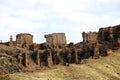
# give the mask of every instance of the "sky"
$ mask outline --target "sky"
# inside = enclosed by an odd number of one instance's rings
[[[0,40],[2,40],[4,42],[9,41],[10,34],[11,35],[12,35],[14,39],[13,40],[17,39],[16,38],[16,35],[20,33],[29,33],[33,35],[34,35],[34,42],[38,43],[42,43],[46,41],[44,37],[45,34],[57,33],[61,33],[61,32],[65,33],[67,39],[67,43],[72,42],[76,43],[82,41],[82,34],[80,34],[84,31],[86,32],[93,31],[91,32],[100,30],[99,29],[99,28],[104,27],[112,26],[120,24],[120,0],[0,0]]]

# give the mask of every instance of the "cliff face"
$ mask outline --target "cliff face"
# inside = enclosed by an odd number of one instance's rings
[[[55,33],[51,34],[47,34],[45,35],[46,41],[47,44],[51,47],[57,47],[61,46],[61,47],[66,45],[67,41],[66,43],[66,37],[64,33]]]
[[[105,43],[105,42],[109,43],[109,47],[110,45],[112,49],[115,47],[117,47],[120,43],[120,25],[115,26],[103,28],[100,28],[98,32],[89,32],[87,33],[83,32],[82,34],[83,38],[83,42],[85,43],[89,42],[89,43],[93,42],[97,42],[101,43],[99,42]]]
[[[96,32],[89,32],[87,33],[83,32],[82,34],[83,38],[83,42],[97,42],[98,40],[98,33]]]
[[[16,43],[18,47],[24,47],[29,48],[29,46],[33,44],[33,35],[32,35],[28,33],[21,33],[17,35],[16,38]]]
[[[116,26],[104,28],[100,28],[98,34],[98,39],[102,41],[109,41],[109,42],[113,41],[117,41],[120,37],[120,25],[118,25]]]
[[[104,27],[106,28],[100,28],[98,32],[89,32],[87,33],[83,32],[82,34],[83,40],[83,44],[80,45],[83,45],[82,51],[83,49],[84,54],[91,55],[95,56],[96,53],[98,57],[98,55],[105,56],[109,55],[109,50],[116,50],[120,48],[120,25],[115,25],[117,26]],[[97,47],[96,45],[97,43]]]
[[[3,71],[11,72],[8,70],[11,69],[14,71],[17,68],[16,72],[17,71],[21,70],[22,72],[24,69],[29,71],[30,70],[35,71],[33,70],[40,69],[44,66],[51,67],[54,65],[60,64],[69,66],[70,63],[82,63],[83,58],[84,59],[87,59],[91,57],[96,59],[100,57],[98,56],[107,56],[111,54],[113,48],[113,50],[118,49],[120,48],[120,25],[118,25],[116,26],[104,28],[100,28],[98,32],[87,32],[89,33],[83,32],[82,34],[83,38],[83,42],[81,42],[77,44],[74,45],[74,43],[67,44],[66,39],[66,37],[64,33],[58,33],[46,34],[44,37],[46,38],[46,42],[41,44],[39,44],[33,43],[33,35],[26,33],[21,33],[16,36],[16,41],[14,41],[12,40],[12,36],[10,36],[10,42],[8,42],[4,43],[0,42],[0,66],[2,66]],[[7,65],[8,66],[11,67],[7,70],[4,69],[5,68],[7,69]],[[10,65],[6,64],[4,61],[7,61]],[[15,65],[12,68],[11,65]],[[9,60],[8,58],[9,56]],[[5,64],[6,66],[4,66]],[[5,60],[4,59],[5,57]]]
[[[118,26],[114,26],[105,28],[100,28],[98,34],[98,40],[104,42],[108,42],[110,47],[112,48],[110,49],[115,49],[115,50],[119,48],[120,46],[120,25],[116,25]]]

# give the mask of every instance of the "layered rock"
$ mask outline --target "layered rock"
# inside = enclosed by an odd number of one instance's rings
[[[16,36],[16,41],[14,41],[12,40],[12,36],[10,36],[10,41],[5,43],[0,42],[0,66],[5,62],[5,68],[7,69],[7,66],[9,66],[11,70],[15,70],[17,68],[16,72],[17,71],[22,70],[24,69],[29,71],[30,70],[34,71],[35,70],[40,68],[41,67],[45,66],[49,67],[53,67],[53,65],[60,64],[70,65],[68,64],[71,63],[82,63],[80,62],[84,59],[87,59],[91,57],[96,59],[100,57],[98,56],[107,56],[112,54],[112,50],[113,48],[117,49],[120,48],[120,25],[118,25],[116,26],[104,28],[100,28],[98,32],[87,32],[89,33],[83,32],[82,34],[83,38],[83,42],[81,42],[77,44],[71,43],[67,45],[65,33],[57,33],[47,34],[45,35],[46,41],[45,43],[39,44],[33,43],[33,35],[26,33],[21,33]],[[10,67],[14,65],[12,64],[16,64],[15,67]],[[4,71],[4,67],[2,67],[3,69]],[[8,61],[6,62],[4,61]],[[20,64],[20,68],[19,66]]]
[[[98,38],[98,33],[96,32],[89,32],[87,33],[83,32],[82,34],[83,38],[83,42],[97,42]]]
[[[120,45],[120,30],[117,35],[118,39],[117,40]]]
[[[82,33],[83,39],[83,44],[84,42],[83,46],[85,46],[83,49],[84,53],[87,49],[87,53],[91,53],[92,50],[93,55],[97,57],[98,57],[98,55],[106,56],[109,55],[108,50],[112,50],[111,49],[115,50],[120,48],[120,25],[115,25],[117,26],[112,26],[104,28],[100,28],[98,32],[90,32],[86,33],[84,32]],[[93,48],[89,46],[91,45],[89,44],[91,44],[95,46]],[[89,47],[88,49],[86,48]],[[97,42],[97,46],[96,44]]]
[[[18,47],[20,47],[24,48],[25,47],[29,49],[30,45],[34,44],[33,43],[33,35],[32,35],[28,33],[21,33],[17,35],[16,38],[16,43]]]
[[[117,26],[106,27],[108,28],[100,28],[98,34],[98,36],[99,40],[104,41],[108,41],[112,42],[110,41],[115,41],[119,38],[120,26],[120,25],[115,25]]]
[[[46,41],[47,44],[51,47],[61,47],[66,45],[66,37],[64,33],[55,33],[51,34],[47,34],[45,35]]]
[[[117,26],[112,26],[105,28],[100,28],[98,34],[98,40],[103,42],[107,42],[110,44],[108,46],[112,49],[116,50],[117,49],[120,47],[120,25],[115,25]]]
[[[120,36],[120,25],[115,25],[117,26],[112,26],[104,28],[100,28],[98,32],[87,32],[89,33],[84,32],[82,33],[83,41],[84,42],[90,42],[103,41],[107,41],[112,42],[110,41],[115,41],[119,40]]]

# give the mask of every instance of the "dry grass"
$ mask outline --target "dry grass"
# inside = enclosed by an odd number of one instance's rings
[[[39,71],[40,72],[24,73],[18,73],[10,74],[11,80],[120,80],[120,51],[116,51],[118,52],[115,52],[111,55],[107,57],[102,57],[99,59],[94,60],[92,59],[87,60],[88,63],[76,65],[77,64],[72,64],[68,67],[57,65],[59,66],[57,66],[53,69],[46,70],[41,72]]]
[[[0,72],[0,80],[10,80],[9,76],[3,72],[1,70]]]
[[[10,75],[12,79],[13,80],[67,80],[69,76],[66,72],[65,68],[61,66],[59,66],[59,68],[48,70],[47,70],[40,72],[24,73],[10,74],[12,75]],[[17,76],[16,77],[16,75],[17,75]]]

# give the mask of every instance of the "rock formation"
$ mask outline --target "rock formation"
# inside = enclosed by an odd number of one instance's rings
[[[17,35],[16,38],[16,44],[17,46],[22,48],[26,47],[28,50],[30,46],[31,45],[33,44],[33,35],[32,35],[28,33],[21,33]]]
[[[22,65],[23,57],[23,52],[22,51],[17,55],[18,63]]]
[[[104,28],[100,28],[98,34],[98,40],[103,42],[107,42],[111,45],[108,46],[112,49],[118,49],[120,47],[119,44],[119,38],[120,32],[119,34],[120,30],[120,25],[115,25],[117,26],[112,26]]]
[[[83,46],[85,46],[83,50],[86,51],[87,49],[87,53],[88,51],[89,53],[92,48],[94,55],[98,55],[107,56],[108,54],[108,50],[112,50],[111,49],[115,50],[119,48],[120,48],[120,25],[115,25],[117,26],[113,26],[102,28],[100,28],[98,32],[90,32],[86,33],[84,32],[82,33],[83,39],[83,44],[84,42]],[[92,47],[94,48],[90,47],[90,44],[94,45],[94,47]],[[100,45],[96,46],[95,47],[96,42]]]
[[[51,47],[61,47],[66,45],[66,37],[64,33],[55,33],[51,34],[47,34],[45,35],[46,41],[47,44]]]
[[[12,48],[13,44],[13,39],[11,34],[10,37],[9,46],[11,46]]]
[[[97,59],[98,57],[99,59],[99,53],[100,55],[99,50],[99,43],[97,41],[94,46],[94,53],[93,58]]]
[[[99,40],[104,41],[116,41],[119,37],[120,25],[115,25],[117,26],[112,26],[105,28],[101,28],[99,29],[98,34]]]
[[[100,28],[98,32],[87,32],[89,33],[83,32],[82,34],[83,38],[83,42],[80,42],[76,44],[72,43],[67,44],[66,39],[66,37],[64,33],[58,33],[46,34],[44,37],[46,38],[46,42],[41,44],[33,43],[33,35],[32,35],[28,33],[23,33],[17,34],[16,39],[14,42],[12,36],[10,36],[10,41],[8,42],[0,42],[0,70],[3,70],[3,72],[11,72],[16,70],[17,72],[21,70],[22,72],[24,69],[29,71],[30,70],[34,71],[35,70],[45,66],[50,68],[57,64],[68,65],[72,63],[83,63],[82,61],[91,57],[95,59],[99,58],[99,56],[108,56],[112,54],[112,50],[116,50],[120,48],[120,25],[115,26],[103,28]],[[10,68],[11,71],[9,71]],[[9,66],[9,69],[8,68]]]
[[[98,33],[96,32],[89,32],[87,33],[83,32],[82,34],[83,38],[83,42],[97,42],[98,38]]]

